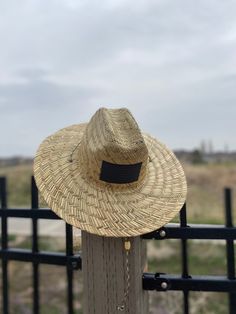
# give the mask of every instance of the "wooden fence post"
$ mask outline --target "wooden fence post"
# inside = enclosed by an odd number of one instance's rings
[[[131,242],[131,249],[129,255],[130,285],[126,308],[122,311],[118,310],[118,306],[122,303],[126,287],[126,253],[124,249],[124,243],[122,238],[111,238],[98,236],[82,231],[82,266],[84,290],[83,295],[83,314],[114,314],[118,313],[131,314],[148,314],[148,292],[142,289],[142,275],[146,262],[146,248],[143,240],[139,237],[130,238]]]

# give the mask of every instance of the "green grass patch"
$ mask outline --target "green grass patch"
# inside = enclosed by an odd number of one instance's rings
[[[201,243],[189,240],[188,247],[188,253],[189,275],[226,275],[226,250],[225,245],[200,241]],[[179,240],[164,240],[160,241],[152,240],[148,242],[148,271],[155,273],[164,273],[181,275],[181,244]],[[190,304],[191,314],[207,313],[216,314],[224,314],[228,312],[228,296],[226,293],[200,292],[190,292]],[[182,306],[183,298],[182,293],[175,291],[171,291],[167,292],[150,292],[151,300],[150,312],[154,314],[158,311],[166,310],[166,313],[175,314],[182,314],[183,310]]]
[[[226,250],[225,245],[206,242],[202,241],[199,243],[189,239],[188,244],[188,255],[189,275],[226,275]],[[182,263],[181,256],[181,242],[178,240],[164,240],[160,241],[155,240],[149,241],[148,248],[148,268],[150,272],[166,273],[171,274],[181,274],[181,267]]]
[[[57,252],[65,252],[65,241],[64,237],[56,237],[42,236],[38,236],[38,243],[39,249],[40,251]],[[32,249],[32,236],[23,236],[9,235],[8,239],[12,239],[9,242],[9,247],[13,248],[26,249]]]
[[[226,250],[225,245],[218,244],[201,241],[200,243],[193,240],[188,240],[188,257],[189,271],[190,275],[226,275]],[[181,274],[181,242],[178,240],[154,240],[148,242],[148,268],[150,272],[156,272],[174,274]]]

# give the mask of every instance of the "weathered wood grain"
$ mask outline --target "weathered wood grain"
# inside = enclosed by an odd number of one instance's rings
[[[135,237],[131,238],[131,249],[129,255],[130,283],[130,287],[126,305],[123,311],[118,310],[118,306],[122,303],[126,285],[126,253],[124,249],[124,239],[120,238],[110,238],[93,235],[86,232],[82,232],[82,265],[84,288],[83,299],[83,314],[113,314],[117,313],[132,314],[148,314],[148,297],[147,292],[142,289],[142,275],[146,262],[146,249],[140,237]]]

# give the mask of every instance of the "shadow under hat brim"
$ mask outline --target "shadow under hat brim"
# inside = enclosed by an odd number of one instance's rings
[[[145,178],[141,185],[134,188],[115,187],[111,184],[103,186],[93,183],[86,178],[80,169],[79,161],[75,158],[71,163],[71,155],[80,149],[79,144],[82,138],[86,124],[77,124],[62,129],[45,139],[39,147],[34,160],[34,176],[39,190],[50,208],[60,217],[70,224],[85,231],[102,236],[115,237],[137,236],[157,229],[169,222],[181,209],[186,199],[187,187],[183,168],[172,151],[159,141],[146,133],[142,133],[149,152],[150,160]]]

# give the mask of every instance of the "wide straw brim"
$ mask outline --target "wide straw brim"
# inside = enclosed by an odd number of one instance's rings
[[[118,185],[108,184],[104,186],[92,182],[85,177],[81,170],[79,161],[75,157],[71,163],[71,155],[76,156],[80,148],[78,144],[82,138],[86,124],[76,124],[60,130],[45,139],[38,149],[34,162],[34,176],[39,190],[50,208],[60,217],[73,226],[94,234],[111,237],[119,237],[136,236],[150,232],[161,227],[171,220],[180,210],[185,202],[187,190],[186,181],[183,169],[173,152],[156,139],[147,134],[142,133],[149,152],[149,159],[147,172],[142,184],[133,188],[123,188],[122,184]]]

